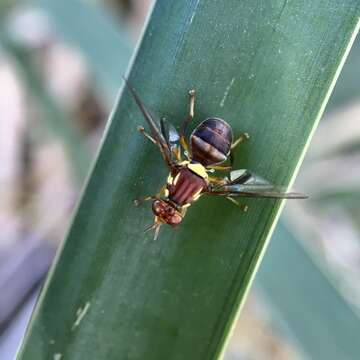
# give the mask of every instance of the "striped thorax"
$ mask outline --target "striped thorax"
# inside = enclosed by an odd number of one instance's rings
[[[189,206],[193,202],[197,200],[200,196],[201,192],[207,187],[208,183],[208,175],[204,166],[198,163],[194,163],[188,161],[181,163],[182,166],[180,167],[178,172],[173,176],[169,175],[167,185],[168,199],[179,207]]]

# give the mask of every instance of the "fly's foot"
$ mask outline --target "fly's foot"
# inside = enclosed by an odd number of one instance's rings
[[[156,142],[153,137],[146,132],[143,126],[138,126],[137,129],[137,131],[147,138],[149,140],[155,144],[156,144]]]
[[[242,204],[240,203],[236,200],[229,196],[227,197],[226,198],[226,199],[233,203],[235,205],[239,208],[244,212],[247,212],[249,207],[247,206],[249,205]]]
[[[233,142],[231,146],[231,150],[232,150],[242,142],[249,139],[250,137],[250,135],[249,134],[245,132],[245,133],[240,134],[240,136]]]
[[[137,206],[141,205],[143,202],[151,200],[154,200],[158,197],[154,196],[145,196],[147,197],[138,198],[134,200],[134,205]]]

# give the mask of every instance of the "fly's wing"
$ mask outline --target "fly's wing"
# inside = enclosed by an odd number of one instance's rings
[[[175,161],[181,161],[181,152],[180,135],[174,126],[163,118],[160,121],[161,128],[161,132],[166,142],[168,147],[170,150],[171,154]]]
[[[286,192],[282,189],[274,186],[271,190],[269,187],[264,188],[261,186],[254,186],[235,184],[225,186],[218,190],[212,190],[208,193],[215,195],[230,197],[241,197],[264,198],[287,199],[305,199],[309,197],[305,195],[300,193]]]
[[[275,186],[259,176],[250,172],[249,170],[241,169],[242,170],[231,171],[228,183],[210,189],[209,193],[215,195],[230,197],[242,197],[265,198],[292,199],[305,199],[309,197],[301,193],[287,192],[280,187]]]
[[[250,171],[246,169],[239,169],[230,172],[230,177],[229,177],[227,185],[233,184],[256,183],[269,184],[267,181],[252,173]]]
[[[175,165],[172,159],[170,149],[167,143],[159,129],[150,113],[147,109],[143,103],[135,90],[129,83],[126,79],[124,79],[126,85],[130,91],[134,99],[141,111],[146,121],[149,126],[152,137],[154,138],[165,161],[169,168],[172,169]]]

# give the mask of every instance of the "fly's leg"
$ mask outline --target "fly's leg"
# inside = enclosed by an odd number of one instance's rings
[[[251,136],[247,133],[241,133],[238,138],[232,143],[230,153],[229,160],[230,158],[230,164],[231,168],[233,167],[234,159],[234,154],[233,152],[235,148],[236,147],[242,142],[249,139],[250,137]]]
[[[186,156],[187,160],[191,161],[191,157],[190,148],[188,143],[183,134],[182,134],[180,138],[180,142],[182,147],[183,147],[184,151],[184,155]]]
[[[150,135],[146,132],[143,126],[138,126],[137,129],[137,131],[147,138],[149,140],[155,144],[156,145],[157,143],[155,139]]]
[[[190,105],[189,114],[186,120],[184,121],[183,126],[181,132],[180,141],[182,146],[186,152],[187,154],[188,159],[190,160],[190,148],[188,142],[185,137],[186,131],[189,124],[193,119],[194,117],[195,96],[195,90],[193,89],[188,92],[190,99]]]
[[[213,176],[209,176],[208,179],[210,185],[215,185],[215,187],[223,185],[226,185],[228,183],[228,179],[226,178],[221,178]]]
[[[227,201],[228,200],[234,204],[242,210],[243,212],[247,212],[248,208],[248,206],[244,204],[242,204],[237,201],[231,197],[226,197]]]
[[[189,206],[184,206],[180,208],[180,212],[182,217],[185,217],[188,207]]]
[[[143,198],[138,198],[134,200],[135,207],[136,206],[138,206],[142,204],[143,202],[153,200],[159,199],[163,196],[167,197],[168,194],[167,185],[164,185],[156,195],[141,197]]]
[[[244,133],[240,134],[238,138],[233,142],[231,146],[231,150],[232,150],[242,142],[245,140],[248,140],[250,137],[248,133]]]
[[[195,97],[195,90],[193,89],[188,92],[190,99],[189,113],[188,117],[185,121],[183,127],[183,132],[184,134],[187,129],[188,124],[193,120],[194,116]]]
[[[151,200],[155,200],[159,198],[156,196],[145,196],[147,197],[138,198],[134,200],[134,205],[137,206],[141,205],[143,202]]]
[[[136,199],[134,202],[136,206],[137,206],[144,202],[144,201],[161,199],[162,196],[168,197],[168,192],[167,185],[164,185],[156,195],[157,196],[148,196],[140,199]],[[158,237],[161,224],[162,226],[162,222],[156,215],[155,217],[154,224],[151,225],[144,230],[144,232],[148,232],[149,231],[154,230],[154,239],[155,241]]]
[[[176,149],[173,149],[172,153],[173,153],[178,163],[182,162],[182,157],[181,152],[179,148],[174,148]]]
[[[222,165],[213,165],[211,166],[207,166],[207,169],[211,170],[222,171],[230,171],[232,170],[232,166]]]

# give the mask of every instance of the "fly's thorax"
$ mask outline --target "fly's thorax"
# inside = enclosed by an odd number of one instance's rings
[[[207,187],[208,177],[206,170],[204,166],[198,163],[186,162],[179,168],[178,172],[172,175],[169,175],[167,182],[168,199],[180,207],[189,206],[192,202],[198,199],[203,190],[203,189]]]
[[[205,166],[217,164],[224,162],[229,155],[233,137],[231,128],[229,124],[223,120],[218,118],[208,118],[198,125],[194,130],[190,137],[193,160],[202,164]]]

